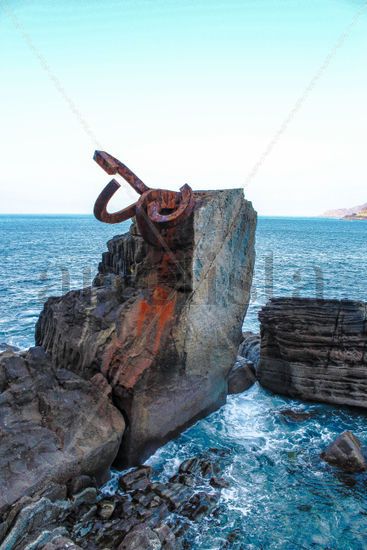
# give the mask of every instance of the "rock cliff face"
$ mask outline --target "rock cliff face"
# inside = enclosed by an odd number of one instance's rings
[[[258,375],[261,384],[272,391],[298,398],[335,404],[367,407],[367,304],[361,302],[296,298],[274,298],[262,310],[259,315],[261,323],[261,354]]]
[[[149,246],[138,233],[135,225],[124,235],[112,239],[99,267],[99,272],[91,288],[72,292],[63,297],[48,299],[36,328],[36,342],[49,352],[55,365],[60,368],[67,364],[78,374],[88,379],[101,371],[113,388],[113,400],[125,417],[127,426],[119,456],[119,466],[134,465],[145,459],[161,445],[190,424],[224,404],[227,392],[227,375],[234,362],[241,339],[241,327],[249,299],[254,261],[254,238],[257,217],[250,203],[244,200],[242,189],[195,193],[196,205],[193,214],[170,235],[163,235],[165,244],[161,250]]]
[[[116,456],[124,429],[124,421],[120,413],[110,402],[96,379],[89,383],[72,372],[62,369],[54,369],[42,348],[31,348],[28,352],[18,353],[8,351],[0,354],[0,432],[1,436],[0,457],[0,518],[7,508],[22,497],[32,495],[37,491],[49,486],[51,482],[66,483],[82,474],[88,474],[100,481],[105,480],[110,466]],[[2,529],[1,518],[0,520],[0,536]]]

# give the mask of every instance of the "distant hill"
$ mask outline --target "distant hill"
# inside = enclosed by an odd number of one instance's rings
[[[357,213],[353,214],[344,216],[344,219],[353,220],[367,220],[367,208],[361,210]]]
[[[363,211],[367,211],[367,203],[361,205],[350,208],[340,208],[342,209],[329,210],[322,214],[322,217],[331,218],[343,218],[356,215]]]

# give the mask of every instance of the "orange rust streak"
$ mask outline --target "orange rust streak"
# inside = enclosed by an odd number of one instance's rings
[[[145,325],[148,325],[147,329],[156,334],[155,335],[152,352],[155,354],[158,352],[162,337],[165,333],[165,328],[173,318],[176,301],[176,294],[174,293],[171,299],[167,290],[161,287],[156,287],[153,292],[151,303],[146,300],[142,300],[139,308],[137,324],[137,337],[141,336]]]

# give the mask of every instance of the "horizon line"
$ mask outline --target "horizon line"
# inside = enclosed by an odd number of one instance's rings
[[[94,217],[93,213],[71,212],[23,212],[25,213],[17,212],[0,212],[0,216],[89,216]],[[289,218],[298,218],[321,219],[344,219],[337,217],[332,217],[324,216],[323,214],[313,215],[299,214],[301,215],[275,214],[260,214],[257,212],[258,217],[266,217]]]

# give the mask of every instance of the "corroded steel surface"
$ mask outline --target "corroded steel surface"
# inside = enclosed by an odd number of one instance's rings
[[[138,201],[127,207],[114,213],[109,213],[107,207],[111,198],[121,186],[114,178],[110,181],[97,198],[94,208],[94,214],[97,219],[106,223],[118,223],[135,216],[141,234],[146,241],[156,247],[164,247],[159,230],[174,227],[190,216],[195,204],[193,192],[190,186],[186,184],[178,192],[160,189],[152,189],[148,187],[125,165],[114,157],[103,151],[95,151],[94,160],[110,175],[118,174],[126,180],[136,192],[141,195]]]

